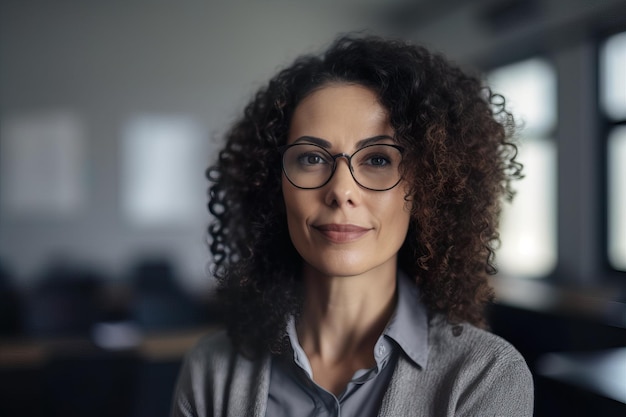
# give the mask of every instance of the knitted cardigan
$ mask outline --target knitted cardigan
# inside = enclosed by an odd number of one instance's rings
[[[427,367],[421,368],[402,353],[399,357],[391,380],[383,398],[378,416],[408,416],[531,417],[533,413],[533,383],[532,376],[523,358],[510,344],[497,336],[468,324],[450,325],[440,314],[430,319],[428,338],[429,349]],[[268,356],[255,360],[249,360],[235,351],[225,332],[221,331],[203,338],[187,355],[180,373],[174,395],[171,417],[184,416],[265,417],[272,359]]]

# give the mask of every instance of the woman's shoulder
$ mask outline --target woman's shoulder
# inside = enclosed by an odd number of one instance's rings
[[[255,410],[262,408],[269,384],[269,369],[268,362],[265,357],[258,360],[249,359],[238,353],[225,330],[219,330],[202,337],[186,355],[179,376],[176,388],[172,415],[178,416],[201,415],[227,415],[221,410],[230,410],[229,415],[260,415]],[[256,384],[249,384],[252,380]]]
[[[430,415],[436,410],[448,410],[447,415],[477,416],[482,415],[532,416],[533,400],[533,378],[523,357],[510,343],[498,336],[467,323],[449,323],[443,315],[436,315],[429,320],[428,345],[428,359],[424,367],[409,366],[410,361],[400,361],[399,373],[396,379],[403,383],[394,385],[400,394],[396,394],[397,398],[414,398],[405,386],[418,387],[419,393],[415,398],[431,398],[432,401],[408,401],[413,409],[417,408],[424,411],[420,415]]]
[[[189,351],[186,356],[188,361],[196,365],[210,361],[221,361],[231,356],[235,353],[235,349],[225,329],[217,329],[201,337]]]
[[[488,331],[467,323],[449,323],[443,315],[437,315],[431,318],[429,328],[429,362],[433,365],[439,364],[448,365],[451,361],[480,367],[489,364],[496,367],[517,367],[527,369],[526,362],[520,353],[506,340]]]

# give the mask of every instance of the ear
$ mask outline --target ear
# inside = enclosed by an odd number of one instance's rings
[[[405,209],[409,211],[412,215],[411,216],[411,222],[413,222],[413,216],[415,201],[414,195],[409,193],[408,190],[405,190],[404,200],[405,202]]]

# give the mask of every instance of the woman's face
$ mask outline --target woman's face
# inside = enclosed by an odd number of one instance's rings
[[[338,158],[335,174],[323,187],[315,189],[301,189],[294,186],[283,174],[282,185],[289,231],[293,244],[305,262],[305,268],[312,268],[327,276],[352,276],[384,268],[396,269],[397,253],[406,236],[410,217],[408,204],[405,200],[405,184],[403,180],[395,187],[386,191],[372,191],[359,186],[352,177],[346,158]],[[366,144],[393,144],[394,131],[390,125],[387,111],[379,102],[375,93],[364,86],[349,84],[331,84],[316,90],[302,100],[295,110],[291,123],[287,143],[319,143],[333,155],[341,153],[351,155]],[[308,159],[307,163],[317,161]]]

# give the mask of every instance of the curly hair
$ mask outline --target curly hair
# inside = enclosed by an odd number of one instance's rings
[[[502,96],[494,94],[476,76],[468,75],[439,55],[405,41],[366,36],[347,35],[337,39],[324,54],[301,56],[256,93],[241,117],[226,134],[226,143],[215,164],[206,170],[210,183],[208,208],[214,219],[208,229],[213,262],[212,270],[217,280],[221,300],[225,303],[227,328],[234,345],[244,353],[282,352],[285,347],[285,328],[288,318],[299,313],[303,298],[300,274],[302,262],[289,237],[281,185],[281,158],[278,148],[286,143],[292,114],[301,100],[313,91],[331,83],[359,84],[372,89],[388,112],[397,143],[405,148],[402,167],[404,179],[408,185],[411,214],[409,230],[398,257],[399,268],[407,272],[421,289],[421,300],[431,312],[441,312],[453,323],[468,322],[478,326],[485,326],[484,307],[494,297],[486,276],[495,272],[494,249],[499,242],[497,227],[502,199],[513,197],[512,180],[521,177],[521,164],[516,161],[517,148],[512,141],[515,124]]]

